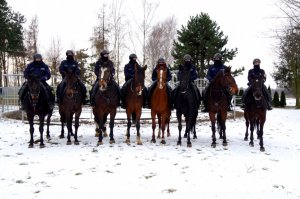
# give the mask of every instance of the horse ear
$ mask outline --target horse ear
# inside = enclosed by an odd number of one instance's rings
[[[146,65],[143,67],[144,71],[147,69],[147,65]]]

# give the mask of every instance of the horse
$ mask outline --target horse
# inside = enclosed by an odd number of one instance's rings
[[[79,83],[78,84],[79,79],[78,75],[73,72],[75,71],[71,70],[66,70],[65,75],[64,82],[66,86],[63,92],[62,96],[62,100],[59,101],[59,110],[61,125],[61,133],[60,138],[64,138],[64,124],[67,123],[67,128],[68,132],[67,137],[67,145],[71,145],[72,144],[71,139],[71,135],[73,136],[74,135],[74,144],[77,145],[79,144],[78,137],[77,139],[77,134],[79,126],[79,118],[81,114],[82,110],[82,103],[83,105],[82,95]],[[75,113],[75,135],[74,133],[73,135],[72,125],[73,117]]]
[[[216,137],[215,135],[216,129],[215,125],[217,120],[219,127],[220,139],[223,139],[223,146],[227,146],[226,129],[226,124],[225,126],[227,115],[227,111],[228,105],[227,95],[230,94],[230,95],[237,94],[238,88],[234,78],[231,73],[231,67],[226,67],[220,71],[212,81],[207,91],[207,103],[210,121],[211,121],[212,139],[212,143],[211,145],[214,149],[216,146]],[[215,118],[217,113],[217,119]]]
[[[178,138],[177,145],[181,145],[181,141],[182,119],[182,115],[184,115],[186,124],[186,132],[185,130],[187,137],[187,147],[191,147],[192,145],[190,138],[190,133],[195,130],[194,128],[196,124],[196,120],[198,115],[198,106],[192,90],[190,79],[190,71],[184,69],[181,74],[179,78],[179,84],[176,92],[174,98],[174,106],[176,110],[176,115],[178,122],[179,137]]]
[[[34,116],[38,114],[39,120],[40,144],[40,148],[44,148],[45,147],[43,138],[44,124],[45,117],[47,114],[47,122],[46,120],[47,129],[46,134],[47,132],[47,139],[50,139],[49,124],[50,126],[50,119],[52,115],[53,111],[49,106],[47,102],[47,96],[45,92],[47,92],[41,82],[38,76],[30,75],[27,82],[28,90],[23,99],[22,102],[24,109],[27,115],[27,117],[30,127],[30,135],[29,148],[33,148],[34,146],[34,141],[33,137],[34,129]]]
[[[96,94],[95,99],[95,105],[93,108],[94,119],[98,127],[97,129],[99,130],[99,135],[98,146],[103,144],[102,141],[103,137],[102,133],[106,132],[105,123],[106,123],[108,114],[110,115],[110,121],[109,125],[110,129],[110,144],[116,143],[115,142],[113,135],[114,121],[116,115],[117,109],[120,99],[118,88],[117,89],[116,85],[111,78],[111,72],[109,68],[107,67],[101,67],[99,73],[99,78],[98,80],[99,88]]]
[[[157,70],[157,83],[150,100],[151,102],[150,104],[152,123],[152,129],[153,131],[151,143],[156,143],[155,134],[155,132],[156,125],[155,120],[157,115],[159,127],[158,138],[160,138],[160,132],[162,132],[162,137],[161,144],[166,144],[164,135],[166,126],[167,126],[167,136],[170,136],[169,127],[170,118],[171,114],[170,104],[169,103],[167,89],[167,67],[168,66],[164,65]]]
[[[128,145],[130,142],[130,137],[131,117],[134,115],[136,123],[137,136],[136,140],[138,145],[142,145],[142,142],[140,138],[140,119],[142,111],[143,102],[143,98],[142,91],[144,88],[145,70],[147,69],[147,65],[143,67],[142,67],[137,64],[135,64],[134,71],[134,77],[130,80],[128,80],[128,86],[125,88],[124,93],[123,99],[126,99],[124,103],[124,106],[126,110],[127,118],[127,124],[126,141],[125,141]]]
[[[245,102],[244,117],[246,121],[246,131],[244,140],[247,141],[248,139],[248,132],[249,122],[250,124],[250,140],[249,145],[253,147],[254,146],[253,137],[253,132],[256,126],[257,132],[258,140],[259,138],[260,151],[263,152],[265,151],[263,140],[263,130],[264,124],[266,120],[267,105],[267,101],[264,96],[263,93],[263,88],[264,80],[261,78],[259,78],[254,80],[251,84],[248,92],[246,96],[245,97]]]

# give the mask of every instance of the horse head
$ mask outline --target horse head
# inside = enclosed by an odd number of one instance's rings
[[[254,79],[251,83],[250,88],[252,91],[253,96],[256,101],[258,101],[262,99],[263,95],[263,88],[264,80],[261,78],[256,78],[258,79]]]
[[[40,94],[41,88],[40,84],[41,84],[39,77],[35,75],[29,75],[28,82],[27,81],[28,86],[28,90],[32,101],[34,105],[35,104],[38,102]]]
[[[221,70],[218,74],[213,81],[218,82],[219,82],[219,84],[229,92],[230,92],[231,95],[236,95],[238,92],[238,88],[234,78],[232,75],[231,71],[231,67],[225,67],[225,69]]]
[[[111,72],[109,68],[107,67],[100,67],[99,74],[99,78],[98,82],[100,90],[100,91],[104,91],[106,90],[108,85],[111,80]]]
[[[66,93],[68,97],[72,97],[77,93],[79,88],[78,84],[78,80],[79,78],[77,74],[76,74],[74,70],[70,69],[65,72],[65,76],[64,80],[66,83]]]
[[[189,89],[190,74],[190,70],[188,69],[183,68],[180,73],[179,77],[178,81],[179,79],[179,92],[184,93]]]
[[[164,65],[159,65],[158,69],[157,70],[157,84],[159,89],[163,89],[166,85],[167,79],[167,68],[166,64],[162,64]]]
[[[140,65],[135,64],[135,69],[133,81],[134,87],[135,92],[139,95],[142,95],[142,91],[144,87],[145,71],[147,69],[147,65],[143,66],[145,67],[138,66]]]

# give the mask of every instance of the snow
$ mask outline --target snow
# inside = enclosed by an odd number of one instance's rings
[[[66,139],[59,139],[60,125],[55,125],[50,128],[52,140],[45,142],[47,148],[41,149],[37,143],[33,149],[28,149],[29,133],[29,125],[18,121],[2,117],[0,124],[0,199],[26,199],[37,198],[41,199],[66,198],[76,199],[105,197],[110,198],[172,198],[172,199],[189,197],[200,198],[300,198],[299,180],[300,176],[300,134],[299,111],[289,107],[284,109],[276,108],[267,112],[267,120],[264,131],[265,152],[260,152],[257,139],[254,147],[250,147],[247,141],[243,140],[245,129],[244,118],[226,120],[227,129],[228,147],[223,147],[220,139],[216,148],[211,148],[211,134],[210,123],[206,121],[200,121],[197,125],[197,131],[198,139],[192,140],[193,148],[187,148],[185,138],[181,147],[176,145],[178,135],[177,124],[173,123],[170,127],[171,137],[166,138],[167,145],[161,146],[158,139],[156,144],[150,143],[152,131],[150,123],[141,125],[142,146],[135,145],[136,131],[132,128],[131,145],[124,144],[125,138],[126,124],[117,123],[114,130],[116,143],[110,146],[108,138],[103,139],[104,144],[97,147],[97,139],[94,135],[94,124],[83,124],[79,127],[80,145],[66,145]],[[35,126],[35,139],[39,139],[38,126]],[[199,113],[200,117],[206,114]]]

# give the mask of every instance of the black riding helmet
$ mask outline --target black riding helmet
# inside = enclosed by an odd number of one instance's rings
[[[129,57],[130,60],[138,57],[137,56],[137,55],[133,53],[134,54],[130,54]]]
[[[42,60],[42,55],[40,54],[35,54],[33,55],[33,59],[35,62],[37,58],[38,59]]]
[[[260,65],[261,61],[259,58],[255,58],[253,61],[253,65],[259,65]],[[259,64],[257,64],[257,63],[258,63]]]
[[[158,64],[162,64],[165,63],[165,59],[161,57],[162,58],[159,58],[157,62]]]
[[[74,56],[74,52],[71,50],[67,50],[66,52],[66,56],[70,55],[73,56]]]
[[[104,49],[104,50],[101,51],[100,55],[103,56],[107,55],[108,57],[109,52],[110,51],[108,51]]]
[[[222,58],[222,55],[220,53],[216,53],[213,57],[213,60],[216,61],[220,60],[221,62]]]
[[[185,55],[184,56],[184,61],[186,62],[190,62],[192,59],[191,55],[187,54]]]

